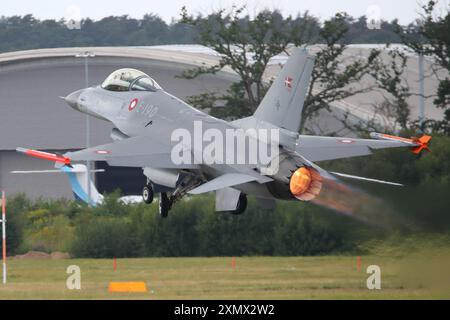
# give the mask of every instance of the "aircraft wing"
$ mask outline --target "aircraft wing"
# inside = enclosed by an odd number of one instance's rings
[[[298,140],[298,144],[295,151],[307,159],[313,162],[368,155],[374,150],[379,149],[405,147],[409,147],[413,153],[419,154],[424,149],[428,150],[428,143],[432,137],[425,135],[419,138],[413,138],[409,139],[383,134],[373,133],[370,135],[376,139],[360,139],[352,138],[328,137],[301,135]]]
[[[252,176],[246,174],[236,173],[226,173],[201,185],[193,190],[189,191],[190,194],[199,194],[217,190],[249,182],[258,180],[258,177]]]
[[[157,137],[144,135],[146,136],[138,136],[98,146],[64,154],[64,156],[72,161],[105,161],[111,166],[145,167],[150,166],[153,168],[167,168],[190,169],[199,167],[194,164],[177,164],[172,161],[171,156],[172,145],[159,142]]]

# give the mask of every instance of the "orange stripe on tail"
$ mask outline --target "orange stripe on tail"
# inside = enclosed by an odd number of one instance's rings
[[[377,134],[377,137],[388,140],[395,140],[404,142],[410,144],[415,145],[410,149],[414,154],[418,154],[424,149],[431,152],[431,151],[428,146],[428,144],[432,137],[427,135],[423,135],[421,138],[414,137],[409,138],[411,139],[386,134]]]
[[[430,152],[432,152],[431,151],[428,146],[428,144],[432,138],[433,137],[426,135],[421,136],[423,137],[417,138],[414,137],[411,139],[414,143],[419,144],[418,146],[411,148],[411,150],[414,154],[418,154],[424,149]]]

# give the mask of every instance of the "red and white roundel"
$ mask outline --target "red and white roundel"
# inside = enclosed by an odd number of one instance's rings
[[[138,99],[136,98],[134,99],[130,102],[129,107],[128,106],[129,111],[131,111],[136,107],[138,103]]]
[[[94,151],[98,154],[105,155],[106,154],[110,154],[111,152],[107,150],[96,150],[98,151]]]
[[[351,143],[355,142],[354,140],[350,139],[338,139],[338,142],[343,143]]]

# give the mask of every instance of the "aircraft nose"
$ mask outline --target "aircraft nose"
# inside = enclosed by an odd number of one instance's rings
[[[78,90],[78,91],[73,92],[63,98],[66,102],[68,105],[77,110],[79,110],[79,98],[82,92],[82,90]]]

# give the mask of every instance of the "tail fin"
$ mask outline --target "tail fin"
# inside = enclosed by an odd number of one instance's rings
[[[100,194],[92,181],[88,179],[87,171],[87,167],[82,164],[73,164],[72,167],[66,166],[61,167],[60,170],[64,172],[68,175],[71,186],[75,197],[87,203],[89,202],[88,189],[88,182],[90,185],[90,199],[91,205],[95,206],[103,201],[103,196]]]
[[[71,159],[62,155],[42,151],[18,147],[15,151],[31,156],[55,162],[55,167],[60,170],[45,170],[23,171],[13,171],[13,173],[39,173],[60,172],[64,172],[68,175],[74,195],[76,198],[88,203],[94,206],[102,202],[103,201],[103,197],[98,191],[93,182],[89,179],[86,166],[81,164],[71,164]],[[91,172],[100,172],[105,170],[99,169],[101,170],[91,170]],[[88,194],[88,183],[90,187],[90,198]]]
[[[307,53],[304,49],[296,48],[288,60],[258,107],[254,115],[255,118],[262,120],[291,131],[298,131],[300,126],[302,111],[308,88],[314,64],[314,58]]]

